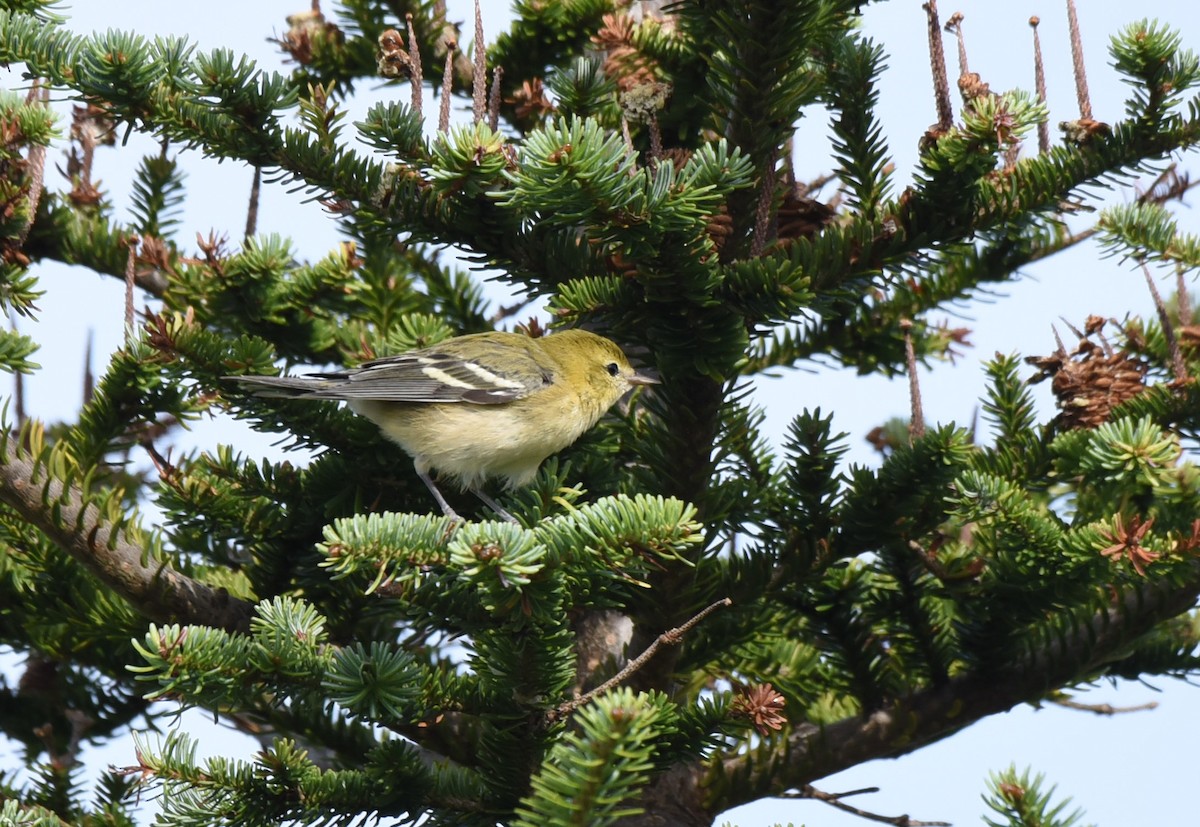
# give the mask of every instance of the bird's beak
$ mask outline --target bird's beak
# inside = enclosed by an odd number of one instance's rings
[[[659,384],[661,380],[637,372],[627,377],[627,381],[632,385],[637,386]]]

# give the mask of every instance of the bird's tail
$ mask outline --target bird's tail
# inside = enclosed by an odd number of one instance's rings
[[[327,393],[341,383],[336,380],[317,376],[227,376],[226,379],[252,391],[255,396],[267,398],[299,398],[322,399],[338,398]]]

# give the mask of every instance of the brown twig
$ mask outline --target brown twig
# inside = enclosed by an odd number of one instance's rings
[[[944,27],[946,31],[953,32],[956,36],[959,67],[960,75],[966,75],[969,71],[967,53],[965,45],[965,37],[962,26],[964,15],[960,12],[955,12],[950,17]]]
[[[439,122],[438,131],[444,134],[448,132],[450,117],[450,104],[452,87],[454,63],[454,55],[458,45],[454,39],[447,38],[445,42],[446,52],[439,113]]]
[[[48,722],[33,729],[33,734],[41,739],[54,768],[70,768],[78,765],[80,748],[85,735],[95,725],[95,720],[85,712],[72,708],[67,708],[62,711],[62,715],[69,724],[70,730],[64,750],[59,751],[57,747],[58,740],[55,736],[54,725]]]
[[[16,429],[20,430],[25,424],[27,420],[27,413],[25,399],[24,372],[14,370],[14,388],[13,403]],[[15,333],[18,327],[14,313],[10,318],[10,327]]]
[[[1040,18],[1032,15],[1029,20],[1029,24],[1033,31],[1034,64],[1036,93],[1040,102],[1045,106],[1047,101],[1046,83],[1043,56],[1038,29]],[[1050,130],[1048,118],[1044,118],[1038,122],[1038,140],[1039,154],[1044,154],[1049,151],[1050,143]]]
[[[927,14],[927,26],[932,74],[935,88],[935,97],[937,112],[937,126],[940,131],[944,132],[950,129],[953,123],[953,117],[942,35],[937,11],[936,0],[930,0],[922,5]]]
[[[488,108],[488,124],[490,129],[494,132],[498,130],[502,91],[502,81],[504,72],[502,66],[497,66],[493,68],[493,76]]]
[[[903,827],[951,827],[950,822],[938,821],[921,821],[913,819],[907,815],[893,816],[884,816],[846,804],[841,799],[854,795],[879,792],[879,788],[871,787],[840,793],[827,793],[817,789],[811,785],[805,784],[799,790],[783,794],[780,798],[799,799],[811,799],[821,801],[841,810],[872,821]]]
[[[909,428],[910,441],[915,441],[925,435],[925,424],[918,372],[918,366],[911,332],[913,325],[912,320],[904,319],[899,323],[904,336],[906,366],[909,378],[911,413]]]
[[[656,170],[659,162],[663,154],[663,145],[661,129],[658,121],[656,112],[652,111],[649,115],[647,125],[650,142],[649,153],[649,165],[651,170]]]
[[[93,399],[95,388],[95,376],[93,370],[93,339],[92,332],[90,328],[85,346],[85,351],[82,393],[82,404],[86,405]]]
[[[1173,376],[1177,382],[1185,382],[1188,378],[1187,368],[1171,318],[1164,302],[1159,292],[1149,269],[1143,261],[1141,266],[1153,300],[1158,315],[1170,356]]]
[[[725,598],[711,604],[681,625],[663,632],[639,655],[628,663],[613,677],[583,695],[561,704],[547,714],[548,722],[553,723],[569,715],[598,696],[621,684],[650,661],[660,648],[665,645],[673,646],[681,643],[684,635],[718,609],[732,605],[732,599]]]
[[[182,475],[177,467],[171,461],[169,457],[159,452],[152,439],[147,435],[138,441],[150,458],[162,482],[170,484],[179,479]]]
[[[28,219],[20,229],[15,240],[14,247],[19,249],[23,246],[33,225],[40,200],[44,190],[45,164],[47,153],[47,146],[33,145],[29,148],[26,163],[26,172],[28,181],[27,200]],[[36,101],[43,107],[49,108],[49,86],[40,78],[35,78],[25,101],[30,104]]]
[[[411,88],[411,108],[418,119],[422,119],[422,102],[423,82],[422,65],[418,39],[415,30],[413,15],[410,11],[406,16]]]
[[[764,165],[758,200],[756,208],[754,236],[751,243],[750,257],[759,257],[765,249],[771,221],[777,175],[776,170],[776,152],[772,151]]]
[[[1149,188],[1136,198],[1139,204],[1149,203],[1162,205],[1172,200],[1181,199],[1189,192],[1200,185],[1200,180],[1185,180],[1172,184],[1160,186],[1160,182],[1165,181],[1168,174],[1172,171],[1173,167],[1162,173]],[[1028,258],[1029,263],[1040,261],[1093,237],[1098,230],[1098,226],[1094,225],[1069,236],[1064,242],[1055,247],[1040,249]],[[1181,324],[1190,324],[1191,309],[1189,304],[1185,318],[1182,305],[1180,309]]]
[[[1092,110],[1085,69],[1081,35],[1074,0],[1067,0],[1067,8],[1071,49],[1077,96],[1080,112],[1080,118],[1084,120],[1092,120]]]
[[[486,53],[482,15],[479,0],[474,1],[475,22],[473,60],[473,123],[478,124],[483,118],[486,112]]]
[[[522,299],[508,305],[500,305],[490,318],[490,323],[495,326],[519,314],[525,308],[529,306],[530,302],[528,299]]]
[[[1185,268],[1181,265],[1176,266],[1176,292],[1177,314],[1181,325],[1186,326],[1192,324],[1192,308],[1190,296],[1185,278]]]
[[[261,168],[255,165],[248,207],[244,237],[247,242],[256,234],[261,188]]]
[[[1153,710],[1159,706],[1156,700],[1137,705],[1125,707],[1115,707],[1107,703],[1099,704],[1086,704],[1064,697],[1052,699],[1054,703],[1065,708],[1081,711],[1091,712],[1098,715],[1107,716]]]
[[[127,343],[132,342],[136,337],[134,299],[134,292],[136,284],[136,271],[137,253],[140,240],[137,236],[129,236],[125,241],[128,251],[125,272],[125,291],[124,324],[125,338]]]

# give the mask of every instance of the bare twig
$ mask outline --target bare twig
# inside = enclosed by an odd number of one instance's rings
[[[1182,200],[1183,196],[1200,185],[1200,180],[1181,180],[1173,184],[1161,183],[1170,168],[1156,179],[1154,184],[1137,198],[1138,203],[1164,204],[1173,200]],[[1094,225],[1069,236],[1058,246],[1041,249],[1029,257],[1029,263],[1042,260],[1089,239],[1096,234],[1098,227]],[[1183,306],[1180,307],[1181,324],[1190,324],[1191,316],[1190,304],[1185,317]]]
[[[1052,699],[1054,703],[1065,708],[1081,711],[1091,712],[1103,716],[1110,716],[1156,709],[1158,705],[1157,701],[1152,701],[1137,705],[1125,707],[1115,707],[1107,703],[1097,704],[1085,704],[1066,697]]]
[[[82,392],[82,404],[87,405],[92,399],[94,395],[95,385],[95,376],[93,370],[93,341],[92,330],[89,331],[85,346],[85,359]]]
[[[70,730],[65,747],[60,752],[53,724],[48,722],[33,729],[33,734],[41,739],[53,766],[57,768],[68,768],[77,766],[79,762],[78,757],[82,740],[95,723],[94,719],[85,712],[72,708],[67,708],[62,711],[63,717],[67,720]]]
[[[776,170],[776,152],[772,151],[763,167],[755,218],[755,228],[750,250],[751,257],[759,257],[765,249],[771,221],[777,175]]]
[[[475,0],[474,6],[475,16],[474,46],[473,53],[473,123],[478,124],[484,117],[486,110],[486,53],[482,15],[479,0]]]
[[[1035,82],[1036,91],[1039,102],[1045,105],[1047,100],[1046,83],[1043,56],[1038,29],[1040,18],[1036,16],[1030,16],[1029,23],[1033,31]],[[1040,155],[1048,152],[1050,145],[1050,130],[1048,118],[1043,118],[1038,124],[1038,145]]]
[[[1139,193],[1136,200],[1138,204],[1152,203],[1160,205],[1172,200],[1179,199],[1197,184],[1185,174],[1181,175],[1178,170],[1178,163],[1171,163],[1156,176],[1149,186]]]
[[[411,108],[418,119],[422,119],[422,101],[423,81],[422,66],[418,40],[415,30],[412,12],[406,14],[411,87]]]
[[[445,42],[446,54],[440,104],[438,129],[442,133],[448,133],[450,117],[450,106],[454,64],[454,55],[458,45],[453,39],[447,38]]]
[[[261,188],[261,167],[255,166],[248,206],[244,237],[247,242],[255,235],[256,231]]]
[[[27,203],[28,219],[20,229],[13,245],[17,250],[23,246],[33,225],[44,188],[44,177],[47,146],[33,145],[29,148],[26,163],[26,172],[28,180]],[[49,107],[49,86],[40,78],[35,79],[26,99],[27,103],[37,102],[44,107]]]
[[[137,236],[130,236],[125,240],[128,250],[125,274],[125,294],[124,323],[125,339],[127,343],[131,343],[136,337],[134,299],[134,291],[136,284],[136,271],[137,253],[140,240]]]
[[[495,326],[519,314],[525,308],[529,306],[530,301],[526,299],[522,299],[508,305],[500,305],[497,310],[493,313],[490,319],[491,324]]]
[[[649,115],[647,126],[650,140],[649,155],[649,165],[652,170],[657,169],[657,165],[663,154],[663,146],[661,129],[657,119],[657,113],[652,111]]]
[[[942,35],[937,10],[936,0],[929,0],[922,5],[927,14],[927,26],[932,75],[934,82],[938,129],[943,132],[950,129],[953,123],[953,117]]]
[[[1176,266],[1176,292],[1177,312],[1180,324],[1186,326],[1192,324],[1192,309],[1190,296],[1185,278],[1185,268],[1181,265]]]
[[[912,320],[902,319],[900,324],[904,337],[906,365],[909,378],[911,413],[909,428],[910,441],[915,441],[925,435],[925,426],[917,363],[914,346],[911,333],[913,325]]]
[[[845,812],[850,813],[871,821],[904,827],[951,827],[950,822],[938,821],[921,821],[913,819],[907,815],[893,816],[885,816],[870,812],[844,803],[841,799],[854,795],[878,792],[877,786],[840,793],[827,793],[817,789],[811,785],[807,784],[796,791],[783,794],[782,798],[819,800]]]
[[[1142,262],[1142,269],[1154,302],[1171,359],[1172,372],[1176,381],[1183,382],[1188,379],[1186,364],[1169,314],[1148,267]]]
[[[1067,0],[1067,9],[1072,56],[1077,96],[1081,119],[1091,120],[1092,112],[1084,62],[1082,42],[1074,0]]]
[[[965,44],[965,37],[962,26],[964,15],[960,12],[954,12],[945,25],[945,30],[953,32],[956,36],[960,76],[969,73],[967,54]]]
[[[664,645],[674,646],[682,642],[684,635],[718,609],[732,605],[732,599],[725,598],[711,604],[681,625],[663,632],[639,655],[628,663],[612,678],[583,695],[561,704],[547,714],[548,721],[553,722],[562,719],[600,695],[619,685],[644,666],[657,652]]]
[[[488,124],[490,129],[494,132],[498,129],[502,90],[501,90],[504,71],[502,66],[495,66],[493,69],[493,76],[489,102],[488,107]]]
[[[24,372],[14,370],[14,393],[13,400],[15,423],[18,430],[23,427],[27,419],[27,413],[25,399]],[[10,327],[15,333],[17,330],[17,323],[15,314],[10,314]]]

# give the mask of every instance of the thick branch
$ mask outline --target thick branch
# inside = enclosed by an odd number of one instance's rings
[[[145,550],[129,542],[124,532],[113,528],[105,522],[94,505],[83,505],[79,490],[72,488],[65,490],[58,480],[43,481],[45,470],[36,470],[29,460],[10,459],[0,465],[0,499],[67,552],[142,614],[155,622],[178,622],[217,627],[232,631],[248,631],[253,608],[250,603],[193,579],[162,564],[154,565],[146,562]]]
[[[720,785],[726,794],[718,800],[708,800],[702,814],[696,806],[681,807],[679,803],[703,800],[707,776],[701,764],[679,765],[658,778],[644,793],[642,802],[648,812],[661,816],[660,806],[673,814],[666,823],[708,827],[716,813],[770,795],[776,795],[872,759],[901,756],[956,733],[983,718],[1042,698],[1056,688],[1088,677],[1128,650],[1128,646],[1158,623],[1192,609],[1200,592],[1200,561],[1195,561],[1187,584],[1171,589],[1151,584],[1127,591],[1120,602],[1025,658],[1011,660],[985,672],[974,672],[917,692],[900,702],[825,726],[801,723],[779,748],[773,760],[738,755],[724,760],[721,775],[733,783]],[[648,816],[621,820],[622,827],[649,825]]]
[[[1169,590],[1152,584],[1127,591],[1120,602],[1026,658],[1015,659],[992,670],[969,673],[942,685],[925,689],[904,700],[862,716],[843,720],[823,728],[809,723],[798,726],[789,739],[782,763],[749,769],[749,783],[732,786],[732,799],[718,803],[722,809],[816,780],[871,759],[904,755],[957,732],[985,717],[1040,698],[1053,689],[1091,675],[1125,651],[1127,646],[1160,622],[1192,609],[1200,592],[1200,561],[1195,562],[1187,585]],[[747,758],[737,757],[725,761],[725,773],[734,777],[747,775]]]

